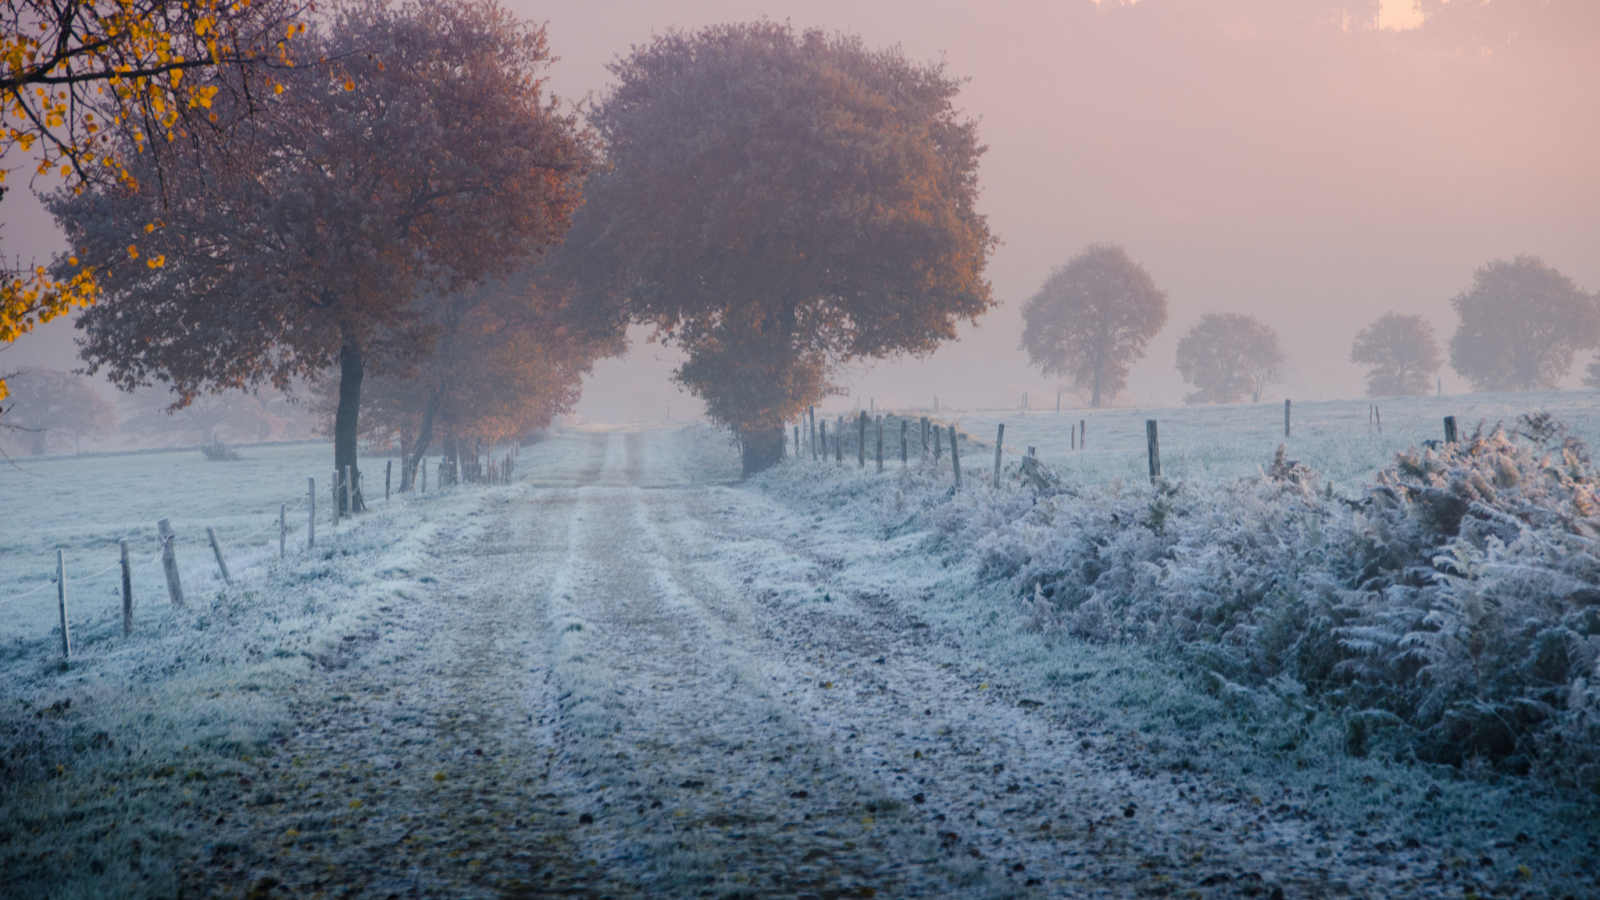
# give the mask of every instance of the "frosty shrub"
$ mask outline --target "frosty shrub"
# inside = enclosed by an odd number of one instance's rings
[[[1312,471],[1282,455],[1256,477],[1221,483],[1170,483],[1076,487],[1018,473],[1010,488],[962,491],[946,502],[920,504],[944,547],[974,560],[982,577],[1008,581],[1016,589],[1023,624],[1100,641],[1136,641],[1174,647],[1230,698],[1307,691],[1344,710],[1348,752],[1360,756],[1379,749],[1452,765],[1490,763],[1502,771],[1533,774],[1556,784],[1600,792],[1600,568],[1597,472],[1584,447],[1548,416],[1524,417],[1516,431],[1496,427],[1457,444],[1424,446],[1400,453],[1356,499],[1333,496]],[[904,478],[895,501],[906,506]]]

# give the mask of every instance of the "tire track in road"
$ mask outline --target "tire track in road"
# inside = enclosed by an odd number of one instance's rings
[[[576,849],[577,814],[552,773],[560,726],[554,681],[549,676],[540,604],[565,548],[574,505],[571,487],[487,492],[477,509],[458,513],[428,554],[416,596],[402,596],[387,608],[363,651],[313,673],[291,702],[297,729],[261,767],[250,804],[229,814],[209,855],[196,859],[185,880],[193,896],[420,897],[627,896]],[[600,434],[576,450],[578,479],[593,479],[609,439]]]
[[[770,687],[775,670],[756,637],[708,612],[707,599],[686,591],[673,574],[681,569],[655,528],[655,517],[687,502],[691,492],[603,486],[613,481],[607,472],[596,486],[580,488],[565,568],[555,581],[549,607],[553,663],[562,687],[564,793],[588,795],[583,853],[598,860],[614,879],[650,896],[951,896],[951,876],[970,879],[972,872],[939,859],[936,840],[877,779],[863,775]],[[673,483],[680,479],[630,436],[624,477],[636,481]]]

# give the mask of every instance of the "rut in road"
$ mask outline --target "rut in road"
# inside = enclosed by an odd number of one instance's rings
[[[936,840],[873,778],[861,779],[775,690],[772,662],[757,655],[765,642],[709,612],[703,596],[687,594],[674,575],[678,565],[653,522],[685,504],[685,491],[595,485],[578,489],[568,559],[552,590],[549,611],[556,670],[569,696],[562,698],[563,732],[575,780],[568,793],[590,792],[594,828],[583,841],[584,855],[599,859],[612,880],[632,885],[648,896],[792,895],[797,896],[946,896],[950,869],[939,857]],[[643,442],[637,434],[628,436],[625,480],[678,480],[645,462]]]

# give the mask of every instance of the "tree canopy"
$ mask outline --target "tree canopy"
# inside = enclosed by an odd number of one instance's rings
[[[233,115],[249,113],[257,95],[281,89],[277,73],[293,67],[289,42],[304,30],[310,3],[291,0],[0,0],[0,183],[24,153],[35,175],[58,175],[75,191],[89,184],[135,180],[131,156],[148,153],[142,168],[159,179],[166,144],[179,141],[224,147],[234,118],[222,114],[217,93],[227,91]],[[11,341],[40,323],[94,302],[100,293],[93,267],[72,267],[53,273],[43,267],[0,270],[0,343]]]
[[[1023,307],[1024,330],[1021,345],[1043,373],[1069,375],[1077,388],[1091,390],[1091,406],[1100,407],[1104,399],[1113,399],[1125,389],[1130,364],[1144,356],[1147,343],[1166,324],[1167,298],[1142,266],[1131,259],[1120,245],[1092,244],[1065,265],[1054,270],[1039,291]]]
[[[1282,350],[1277,332],[1250,315],[1234,313],[1206,314],[1179,342],[1177,350],[1177,366],[1186,383],[1194,384],[1197,390],[1185,396],[1185,403],[1234,403],[1249,395],[1251,403],[1258,402],[1265,388],[1282,379],[1287,368],[1287,357]]]
[[[1600,345],[1600,309],[1595,301],[1570,279],[1535,256],[1521,254],[1512,261],[1494,260],[1475,271],[1473,285],[1451,300],[1461,321],[1450,343],[1450,365],[1478,391],[1519,391],[1555,389],[1557,382],[1569,372],[1575,352]]]
[[[1421,315],[1406,315],[1390,312],[1363,329],[1354,339],[1350,361],[1370,366],[1367,376],[1367,396],[1372,397],[1419,395],[1429,393],[1434,375],[1443,364],[1432,326]]]
[[[710,415],[740,435],[747,473],[768,465],[782,454],[782,423],[830,391],[834,367],[849,360],[928,352],[993,304],[983,270],[995,242],[976,207],[979,147],[975,125],[952,106],[960,85],[939,66],[911,63],[897,50],[868,50],[858,38],[761,22],[666,32],[610,66],[618,85],[592,112],[610,166],[586,185],[587,200],[568,243],[587,296],[621,306],[631,319],[656,325],[658,335],[688,351],[676,379],[706,401]]]
[[[539,74],[548,60],[544,32],[516,20],[490,3],[471,0],[419,0],[393,10],[371,0],[339,8],[331,23],[302,37],[305,51],[342,62],[340,71],[295,70],[267,112],[243,123],[256,150],[248,177],[209,178],[204,147],[183,148],[195,157],[175,175],[191,181],[166,202],[143,182],[53,197],[49,206],[84,256],[95,265],[140,254],[147,265],[105,266],[106,299],[83,314],[84,358],[127,390],[157,380],[170,383],[181,405],[204,391],[250,388],[267,381],[280,388],[338,365],[342,390],[335,432],[335,466],[354,467],[361,381],[368,365],[402,367],[426,352],[433,336],[421,302],[507,273],[563,237],[592,154],[572,115],[544,98]]]

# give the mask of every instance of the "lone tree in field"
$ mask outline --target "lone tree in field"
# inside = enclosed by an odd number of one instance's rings
[[[1350,359],[1354,362],[1371,366],[1367,374],[1367,396],[1372,397],[1420,395],[1429,393],[1434,375],[1443,364],[1432,326],[1421,315],[1402,315],[1391,311],[1358,333],[1352,347]]]
[[[975,123],[962,119],[952,105],[960,84],[939,66],[911,63],[896,50],[869,50],[856,38],[762,22],[662,34],[610,67],[618,85],[590,117],[603,140],[610,168],[594,177],[566,249],[575,252],[586,294],[625,305],[626,314],[687,351],[687,360],[675,374],[741,442],[745,473],[772,466],[783,454],[783,422],[831,391],[830,377],[838,364],[858,359],[929,352],[993,304],[983,270],[995,242],[976,208],[978,146]]]
[[[1281,348],[1277,332],[1249,315],[1233,313],[1208,314],[1180,340],[1177,350],[1177,366],[1186,383],[1194,384],[1197,390],[1185,396],[1185,403],[1234,403],[1249,395],[1251,403],[1258,402],[1266,387],[1281,380],[1287,370],[1287,358]]]
[[[85,435],[102,436],[116,430],[117,416],[114,406],[102,397],[83,378],[58,370],[37,368],[22,371],[9,379],[11,393],[0,414],[0,436],[26,441],[33,455],[42,455],[52,446],[75,446],[77,439]]]
[[[338,8],[331,25],[302,37],[302,52],[340,62],[334,70],[296,70],[268,113],[248,120],[259,166],[237,177],[210,180],[204,155],[176,175],[196,179],[178,194],[182,202],[164,204],[145,179],[79,195],[57,194],[50,208],[89,261],[141,254],[144,264],[105,269],[106,299],[83,314],[83,356],[125,389],[169,381],[181,407],[203,391],[247,389],[268,381],[280,389],[337,365],[340,374],[334,464],[341,471],[355,467],[361,384],[368,367],[402,366],[426,352],[433,336],[423,302],[509,272],[563,236],[592,156],[573,119],[545,100],[537,75],[548,60],[543,31],[525,25],[490,3],[471,0],[418,0],[394,10],[371,0]]]
[[[1478,391],[1521,391],[1554,389],[1557,382],[1569,372],[1575,352],[1600,345],[1600,313],[1595,300],[1582,291],[1572,280],[1534,256],[1523,255],[1510,262],[1492,261],[1475,272],[1473,285],[1450,301],[1462,320],[1450,343],[1450,365]]]
[[[1157,288],[1145,269],[1131,259],[1119,245],[1092,244],[1063,267],[1055,269],[1038,292],[1023,307],[1024,330],[1020,347],[1029,353],[1030,362],[1047,375],[1064,374],[1071,377],[1076,388],[1091,390],[1091,406],[1100,407],[1104,399],[1113,399],[1125,389],[1130,364],[1144,356],[1147,343],[1167,320],[1166,294]]]

